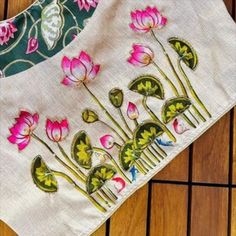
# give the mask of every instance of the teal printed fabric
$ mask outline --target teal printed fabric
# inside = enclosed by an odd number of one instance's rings
[[[92,1],[92,4],[85,1],[63,0],[37,0],[34,4],[14,18],[13,18],[0,22],[0,77],[6,77],[20,72],[26,70],[60,51],[76,37],[84,27],[96,8],[98,0]]]

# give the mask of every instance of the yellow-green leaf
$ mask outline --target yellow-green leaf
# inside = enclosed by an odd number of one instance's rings
[[[162,135],[164,131],[163,130],[157,122],[153,121],[148,121],[144,122],[137,127],[134,133],[134,139],[135,147],[140,149],[144,149],[148,146],[153,143],[158,136]]]
[[[129,140],[122,146],[119,155],[119,160],[122,167],[125,171],[129,170],[131,168],[135,161],[139,159],[142,153],[142,150],[136,148],[133,140]]]
[[[36,156],[32,162],[31,169],[31,173],[33,180],[37,187],[46,192],[56,192],[58,189],[58,184],[56,179],[53,173],[43,160],[41,156]]]
[[[155,76],[149,75],[143,75],[141,76],[140,76],[131,82],[128,87],[131,91],[138,93],[144,96],[150,96],[155,97],[159,99],[164,99],[164,91],[163,86],[159,79],[158,80]]]
[[[109,93],[109,99],[111,103],[114,107],[119,108],[122,106],[123,102],[123,94],[122,90],[118,88],[116,88],[112,89]]]
[[[82,113],[82,118],[84,122],[89,123],[93,123],[99,120],[97,113],[94,111],[89,109],[85,109]]]
[[[90,169],[92,165],[92,158],[93,150],[91,145],[90,140],[88,136],[85,131],[79,131],[74,137],[71,148],[71,154],[73,159],[82,167],[86,169]]]
[[[179,57],[187,66],[193,70],[195,69],[198,63],[198,59],[197,54],[195,50],[191,45],[190,43],[183,39],[176,37],[171,37],[173,38],[169,38],[168,41],[173,49],[177,52]]]
[[[181,114],[191,106],[191,102],[189,98],[183,97],[175,97],[177,98],[173,98],[166,101],[162,108],[162,119],[164,123],[168,123],[174,119],[176,117]]]
[[[86,180],[86,188],[88,193],[91,194],[93,193],[99,189],[104,185],[106,181],[110,180],[117,172],[115,168],[112,165],[108,164],[103,164],[101,165],[95,166],[89,173],[89,174]]]

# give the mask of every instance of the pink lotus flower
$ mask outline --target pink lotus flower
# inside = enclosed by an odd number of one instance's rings
[[[65,139],[69,132],[69,128],[68,121],[65,119],[60,122],[56,121],[54,121],[54,122],[49,119],[47,119],[46,124],[46,132],[49,139],[54,142],[59,142]]]
[[[156,7],[151,8],[151,7],[148,6],[145,10],[137,10],[133,12],[131,12],[131,18],[132,22],[130,25],[130,27],[133,31],[138,32],[144,32],[144,33],[148,32],[154,28],[160,29],[164,26],[165,26],[167,22],[167,18],[161,15],[161,14]]]
[[[111,149],[113,147],[115,143],[114,142],[114,137],[111,135],[107,135],[109,134],[105,135],[100,138],[100,142],[104,148],[109,149]]]
[[[30,37],[28,40],[27,48],[26,53],[26,54],[30,54],[34,52],[38,49],[39,44],[38,43],[38,39],[33,37]]]
[[[74,0],[75,3],[76,1],[78,5],[80,10],[82,10],[84,7],[87,12],[90,10],[90,7],[94,7],[94,8],[96,7],[98,2],[100,1],[98,0]]]
[[[152,61],[154,57],[154,54],[152,50],[147,46],[146,46],[139,44],[134,44],[133,47],[133,51],[130,52],[131,55],[129,59],[128,60],[129,63],[135,66],[143,67],[149,65]]]
[[[74,58],[71,60],[65,56],[63,57],[61,65],[63,70],[65,74],[65,76],[61,83],[67,86],[78,86],[83,82],[94,79],[98,73],[100,69],[100,65],[94,65],[91,58],[86,52],[82,51],[79,56],[78,58]]]
[[[127,110],[127,117],[128,115],[129,119],[134,120],[138,118],[139,116],[139,112],[136,105],[134,103],[130,102],[129,102]]]
[[[22,150],[29,144],[31,136],[33,132],[37,126],[39,118],[39,116],[37,113],[33,114],[29,114],[31,113],[25,111],[21,111],[19,117],[15,119],[17,121],[16,122],[9,130],[11,134],[8,138],[9,141],[13,144],[17,144],[19,150]]]
[[[16,33],[17,29],[13,23],[12,21],[7,21],[0,23],[0,45],[7,44],[7,42],[11,39],[9,38],[14,38],[14,33],[15,31]]]

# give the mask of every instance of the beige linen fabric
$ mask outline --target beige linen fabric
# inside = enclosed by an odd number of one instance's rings
[[[203,133],[236,103],[236,27],[226,10],[222,0],[157,0],[136,1],[132,0],[101,0],[92,18],[86,27],[76,40],[55,56],[22,73],[9,77],[0,79],[1,103],[0,156],[0,218],[8,224],[21,236],[72,236],[89,235],[94,231],[134,192],[165,166],[179,153]],[[139,175],[136,181],[126,187],[119,196],[117,204],[111,207],[107,213],[101,213],[82,195],[63,179],[58,179],[59,189],[57,193],[51,194],[46,193],[37,188],[33,182],[30,171],[32,159],[39,154],[43,157],[51,168],[67,172],[54,160],[49,152],[34,140],[23,151],[19,152],[16,146],[8,142],[9,130],[21,109],[39,113],[40,117],[37,132],[38,136],[45,137],[45,118],[67,118],[70,124],[70,134],[63,143],[65,150],[69,153],[72,139],[77,130],[85,130],[90,136],[94,145],[100,146],[99,139],[102,135],[110,133],[109,129],[101,125],[85,124],[81,118],[81,111],[88,107],[97,111],[100,117],[107,121],[107,118],[83,88],[68,88],[60,84],[64,75],[60,65],[62,57],[66,55],[71,58],[77,56],[81,50],[85,50],[93,59],[95,63],[101,64],[101,71],[88,86],[118,121],[122,123],[119,116],[108,100],[108,92],[115,87],[121,88],[124,92],[124,104],[122,108],[124,112],[129,101],[136,103],[139,107],[141,121],[149,118],[148,114],[141,108],[141,96],[128,90],[127,85],[139,75],[147,73],[161,77],[155,68],[151,66],[136,68],[126,62],[133,43],[143,43],[154,49],[156,58],[160,66],[172,77],[172,72],[168,66],[161,50],[149,34],[139,34],[134,32],[129,28],[130,18],[130,12],[136,9],[144,9],[147,5],[156,6],[168,19],[168,24],[163,29],[155,31],[172,58],[176,58],[176,53],[169,46],[167,42],[168,38],[175,36],[188,40],[197,51],[199,62],[197,70],[193,72],[188,71],[193,86],[212,115],[205,123],[201,123],[196,129],[191,129],[182,135],[176,135],[178,140],[165,159],[146,175]],[[149,99],[149,105],[159,115],[162,102],[155,99]],[[174,96],[166,82],[162,80],[167,98]],[[56,145],[51,142],[50,146],[56,150]],[[171,123],[168,128],[174,132]],[[112,150],[113,155],[118,151]]]

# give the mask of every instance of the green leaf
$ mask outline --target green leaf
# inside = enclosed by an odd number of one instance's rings
[[[114,107],[119,108],[122,106],[123,102],[123,93],[121,89],[116,88],[112,89],[109,93],[109,98],[111,103]]]
[[[155,97],[159,99],[164,99],[164,91],[163,86],[159,79],[151,75],[143,75],[141,76],[140,76],[131,82],[128,87],[131,91],[138,93],[144,96],[150,96]]]
[[[193,47],[192,47],[190,43],[183,39],[176,37],[171,37],[173,38],[169,38],[168,41],[173,49],[176,51],[181,59],[187,66],[193,70],[195,69],[198,63],[198,59],[197,54]]]
[[[41,156],[37,156],[33,159],[31,167],[31,173],[33,180],[37,187],[46,192],[56,192],[58,189],[58,184],[56,179],[53,173],[49,168],[44,161]]]
[[[54,0],[49,4],[42,10],[41,17],[41,33],[44,40],[48,48],[48,50],[52,50],[56,45],[57,42],[61,36],[64,23],[64,19],[62,11],[62,7],[59,4],[57,0]]]
[[[89,123],[93,123],[99,120],[98,116],[95,111],[89,109],[85,109],[82,113],[82,118],[84,122]]]
[[[90,172],[87,178],[86,183],[87,192],[90,194],[94,193],[96,191],[102,187],[105,183],[107,181],[111,179],[117,172],[115,168],[112,165],[108,164],[103,164],[101,165],[95,166]]]
[[[92,165],[92,158],[93,150],[91,145],[90,140],[88,136],[85,131],[79,131],[74,137],[71,148],[71,153],[72,157],[79,165],[80,166],[86,169],[90,169]]]
[[[191,106],[191,102],[189,98],[183,97],[175,97],[177,98],[173,98],[166,101],[162,108],[162,119],[164,123],[168,123],[174,119],[176,117],[184,112]]]
[[[128,140],[121,148],[119,155],[119,160],[122,167],[125,171],[129,170],[131,168],[135,161],[139,159],[142,153],[142,150],[136,148],[133,140]]]
[[[163,130],[157,122],[153,121],[147,121],[142,123],[136,128],[136,129],[134,133],[134,141],[136,148],[143,149],[144,149],[155,141],[156,138],[163,134],[164,131]]]

